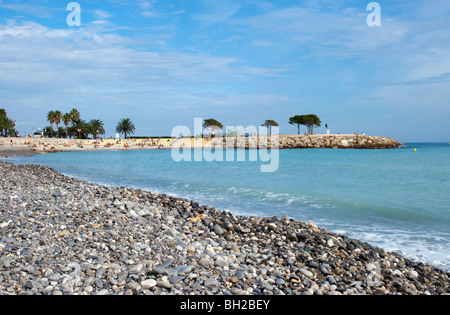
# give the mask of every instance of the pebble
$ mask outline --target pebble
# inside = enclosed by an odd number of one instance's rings
[[[158,281],[157,280],[156,285],[159,287],[167,289],[171,289],[173,287],[172,284],[166,281]]]
[[[407,277],[407,278],[411,280],[415,280],[417,279],[419,275],[417,271],[412,270],[408,272]]]
[[[313,278],[314,276],[314,274],[308,270],[304,268],[300,268],[299,271],[300,273],[309,278]]]
[[[152,279],[147,280],[143,281],[141,283],[142,288],[145,289],[149,289],[155,287],[157,284],[156,280]]]
[[[213,278],[211,278],[207,279],[204,283],[205,287],[217,286],[219,285],[219,281],[217,279]]]
[[[355,294],[374,295],[446,295],[450,294],[449,273],[432,266],[410,260],[359,241],[321,229],[315,224],[292,220],[286,216],[269,218],[245,217],[222,211],[187,200],[135,189],[100,186],[67,177],[49,168],[33,165],[18,166],[0,161],[0,295],[46,294],[61,295],[119,295],[170,294],[203,295],[211,294],[266,295],[351,295]]]

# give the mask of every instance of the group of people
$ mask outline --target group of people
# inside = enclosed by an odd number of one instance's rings
[[[156,147],[159,149],[163,149],[164,147],[164,143],[161,142],[161,139],[156,139],[158,140],[152,139],[149,139],[142,141],[141,146],[143,149],[145,146],[152,147]],[[171,142],[169,144],[171,147],[173,143],[173,140],[169,139],[167,139],[167,142]]]

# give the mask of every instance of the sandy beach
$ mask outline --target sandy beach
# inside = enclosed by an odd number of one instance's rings
[[[146,150],[169,149],[175,148],[204,146],[210,141],[207,139],[155,139],[125,140],[121,139],[117,140],[113,139],[98,140],[86,139],[88,140],[67,139],[31,138],[0,138],[0,156],[14,156],[62,152],[87,151],[107,151],[130,150]]]

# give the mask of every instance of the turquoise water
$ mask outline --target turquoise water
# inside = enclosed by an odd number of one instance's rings
[[[307,222],[314,222],[321,227],[362,240],[390,251],[396,251],[409,258],[426,262],[450,271],[450,144],[410,144],[405,148],[394,150],[290,150],[280,151],[280,166],[276,173],[260,173],[261,162],[235,162],[174,162],[170,151],[86,152],[78,153],[61,153],[14,159],[15,163],[33,163],[52,167],[65,174],[92,182],[115,186],[140,188],[190,199],[241,215],[266,217],[287,215],[292,218]]]

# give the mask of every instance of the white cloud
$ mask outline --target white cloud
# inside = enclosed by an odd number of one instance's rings
[[[152,18],[157,18],[162,16],[163,15],[161,11],[156,9],[154,4],[158,1],[154,0],[140,0],[136,3],[139,8],[140,8],[142,16]]]
[[[450,12],[448,5],[441,8],[426,4],[427,8],[408,6],[401,7],[403,14],[391,15],[384,11],[382,27],[369,27],[366,23],[367,12],[364,6],[360,8],[335,8],[331,10],[323,10],[323,5],[284,8],[245,18],[237,18],[227,21],[233,25],[238,25],[255,39],[253,45],[257,44],[272,43],[274,48],[281,47],[305,58],[327,62],[338,62],[342,65],[347,65],[354,71],[363,73],[365,66],[370,72],[362,74],[366,81],[371,80],[374,86],[387,86],[392,84],[419,85],[435,85],[436,91],[435,95],[441,95],[442,84],[449,84],[450,62],[450,30],[442,17],[443,12]],[[421,15],[423,10],[427,10],[427,16],[415,20],[416,15]]]
[[[206,27],[216,23],[222,22],[226,22],[240,10],[243,4],[242,2],[232,1],[233,0],[210,1],[206,0],[203,2],[204,6],[204,13],[195,14],[194,18],[202,23],[202,27]]]
[[[3,1],[0,1],[0,8],[1,8],[18,12],[29,14],[36,17],[43,18],[49,18],[53,16],[55,10],[48,7],[36,4],[24,3],[3,3]]]
[[[231,23],[235,25],[243,25],[248,33],[264,36],[266,42],[269,37],[273,38],[271,42],[280,45],[286,45],[292,49],[311,49],[316,57],[333,55],[337,57],[347,56],[351,57],[360,56],[364,53],[369,53],[375,49],[382,49],[403,41],[408,31],[407,24],[391,19],[383,19],[383,27],[375,28],[368,27],[366,20],[367,14],[364,10],[348,9],[343,9],[335,11],[326,11],[304,7],[291,7],[271,11],[260,15],[238,19],[234,19]]]
[[[248,67],[244,65],[235,67],[236,65],[244,62],[235,57],[217,57],[205,54],[192,54],[176,52],[137,51],[131,48],[133,41],[113,33],[103,33],[99,30],[86,28],[78,29],[51,29],[33,22],[26,22],[22,24],[12,24],[5,26],[0,26],[1,64],[5,65],[12,60],[20,62],[25,69],[40,62],[47,67],[52,68],[64,65],[73,74],[80,70],[75,65],[85,65],[83,70],[91,72],[95,76],[97,69],[107,69],[113,73],[123,71],[122,77],[131,77],[135,74],[129,71],[139,71],[145,78],[147,73],[155,74],[159,77],[163,76],[181,80],[207,82],[213,82],[220,81],[219,76],[234,77],[254,72],[260,74],[271,75],[271,71]],[[142,76],[135,78],[140,81]]]
[[[96,11],[95,9],[93,13],[99,18],[102,19],[107,19],[112,17],[112,14],[105,10],[101,9],[97,9]]]
[[[56,106],[65,112],[76,106],[83,113],[89,113],[95,117],[101,117],[106,121],[117,118],[125,108],[146,115],[154,115],[153,112],[166,112],[175,106],[184,106],[188,104],[193,108],[212,106],[233,106],[232,101],[225,92],[209,93],[224,88],[231,83],[244,82],[254,77],[278,75],[280,70],[253,67],[236,57],[224,57],[198,53],[187,53],[172,51],[144,51],[132,48],[136,45],[140,47],[141,43],[114,33],[102,32],[103,28],[89,25],[81,28],[53,29],[34,22],[19,22],[10,21],[5,25],[0,25],[0,91],[5,108],[12,106],[17,110],[36,114],[41,108],[40,117],[24,117],[27,121],[33,119],[44,121],[45,112]],[[248,100],[246,92],[240,96]]]

